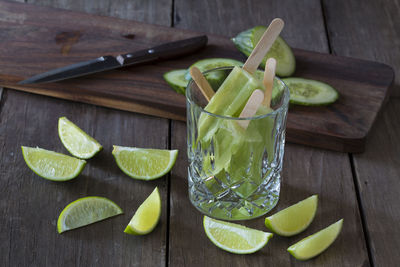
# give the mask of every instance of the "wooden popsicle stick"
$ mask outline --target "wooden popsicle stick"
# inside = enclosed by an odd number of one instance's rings
[[[267,106],[265,107],[270,107],[272,92],[275,74],[276,66],[276,60],[273,58],[269,58],[266,63],[266,65],[264,73],[263,83],[265,87],[264,98],[262,105]]]
[[[252,94],[247,102],[240,115],[239,118],[244,118],[253,117],[256,113],[264,98],[264,94],[262,90],[256,89]],[[242,120],[244,121],[239,120],[238,123],[241,127],[245,129],[248,127],[249,121],[250,120]]]
[[[215,93],[206,79],[199,69],[196,67],[191,67],[190,70],[190,74],[191,76],[202,93],[207,100],[209,102]]]
[[[262,60],[282,30],[284,26],[284,21],[279,18],[275,18],[271,23],[260,39],[256,46],[246,61],[243,67],[248,73],[252,74],[256,71]]]

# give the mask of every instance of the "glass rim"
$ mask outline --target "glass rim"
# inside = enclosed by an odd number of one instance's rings
[[[191,77],[186,88],[185,97],[186,97],[186,101],[195,106],[202,112],[214,117],[222,119],[227,119],[237,121],[255,120],[264,118],[269,116],[273,116],[277,114],[282,112],[283,108],[285,110],[289,103],[290,93],[289,89],[285,83],[279,78],[275,75],[274,79],[280,82],[283,86],[283,103],[276,109],[271,112],[265,114],[249,117],[242,117],[244,118],[220,115],[207,111],[203,108],[194,102],[191,97],[188,88],[195,82]],[[214,71],[221,70],[229,70],[234,68],[236,66],[224,66],[226,67],[221,67],[208,70],[201,73],[206,74]]]

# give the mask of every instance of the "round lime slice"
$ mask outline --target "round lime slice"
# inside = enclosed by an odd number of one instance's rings
[[[60,117],[58,124],[58,131],[61,141],[65,147],[72,155],[82,159],[88,159],[92,157],[99,152],[102,148],[101,144],[99,143],[93,138],[86,133],[76,125],[70,121],[65,117]]]
[[[35,148],[22,146],[22,151],[24,159],[29,168],[33,171],[38,175],[46,179],[54,181],[64,181],[72,179],[78,176],[84,168],[86,161],[82,160],[63,154],[39,148]]]
[[[276,213],[274,215],[270,216],[265,219],[265,226],[275,233],[282,236],[292,236],[297,234],[303,231],[310,225],[314,218],[316,213],[318,201],[318,195],[314,195],[310,197]]]
[[[134,235],[142,235],[150,233],[156,226],[160,218],[161,212],[161,199],[157,186],[146,200],[141,204],[124,231],[126,233]]]
[[[152,180],[161,177],[170,171],[174,164],[177,158],[178,150],[147,149],[142,148],[130,147],[115,146],[112,153],[114,156],[117,164],[122,171],[129,176],[136,179],[147,180]]]
[[[273,235],[273,234],[246,227],[238,224],[227,222],[222,221],[214,219],[204,216],[203,223],[204,228],[206,234],[211,241],[218,247],[226,251],[237,254],[248,254],[253,253],[259,250],[265,246]]]
[[[116,204],[112,201],[106,198],[102,197],[93,196],[91,197],[87,197],[81,198],[71,203],[65,207],[58,218],[57,227],[58,232],[60,233],[77,228],[103,220],[110,217],[118,215],[123,213],[122,209]]]
[[[307,237],[298,242],[287,249],[289,253],[297,259],[302,260],[307,260],[312,258],[318,255],[324,251],[334,242],[341,231],[343,223],[343,218],[335,223],[314,234]]]

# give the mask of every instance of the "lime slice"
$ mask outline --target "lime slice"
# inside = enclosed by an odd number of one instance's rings
[[[150,233],[154,229],[158,222],[160,218],[161,212],[161,199],[157,186],[146,200],[141,204],[124,231],[125,233],[135,235],[142,235]]]
[[[122,209],[116,204],[112,201],[106,198],[102,197],[93,196],[91,197],[87,197],[81,198],[67,205],[61,213],[58,219],[57,225],[57,229],[59,233],[60,233],[77,228],[99,221],[103,220],[110,217],[118,215],[123,213]]]
[[[102,146],[93,138],[87,134],[81,129],[76,125],[70,121],[65,117],[60,117],[58,124],[58,131],[61,141],[65,147],[72,155],[82,159],[88,159],[92,157],[102,149]]]
[[[275,233],[282,236],[292,236],[297,234],[303,231],[310,225],[314,218],[316,213],[318,201],[318,195],[314,195],[310,197],[276,213],[274,215],[270,216],[265,219],[265,226]]]
[[[287,249],[289,253],[293,255],[296,259],[301,260],[307,260],[314,257],[318,255],[328,248],[335,240],[341,231],[343,222],[343,218],[335,223],[318,232],[303,239],[295,244],[291,246]]]
[[[64,181],[72,179],[79,175],[83,169],[87,161],[82,160],[63,154],[39,148],[26,147],[22,146],[22,151],[24,159],[29,168],[33,171],[38,175],[46,179],[54,181]]]
[[[253,253],[259,250],[265,246],[273,235],[273,234],[253,229],[237,224],[222,221],[214,219],[204,216],[203,224],[206,234],[211,241],[218,247],[226,251],[237,254],[248,254]]]
[[[112,153],[114,156],[117,164],[122,171],[129,176],[136,179],[147,180],[152,180],[160,177],[164,175],[170,171],[174,164],[177,158],[178,150],[145,149],[143,148],[129,147],[115,146]]]

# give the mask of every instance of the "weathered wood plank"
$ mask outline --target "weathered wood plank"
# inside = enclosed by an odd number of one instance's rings
[[[287,144],[285,155],[281,198],[275,212],[312,194],[319,194],[319,210],[314,222],[307,231],[294,238],[283,238],[275,236],[263,250],[251,256],[232,255],[216,248],[207,238],[202,229],[202,216],[191,204],[187,196],[187,156],[181,153],[172,172],[171,191],[169,258],[169,266],[284,266],[301,264],[286,252],[287,247],[302,238],[332,223],[341,218],[345,220],[343,232],[334,245],[322,255],[306,263],[311,266],[336,266],[346,264],[350,266],[369,265],[350,165],[347,155],[300,146]],[[175,1],[175,26],[182,28],[189,28],[231,36],[242,30],[261,24],[268,24],[273,17],[280,16],[287,22],[283,34],[292,46],[322,52],[329,52],[324,28],[320,1],[256,1],[243,3],[239,1],[215,1],[199,4],[187,1]],[[186,129],[183,123],[172,121],[172,148],[179,148],[181,152],[186,150]],[[262,218],[242,223],[261,230],[265,230]],[[235,6],[235,9],[226,9],[227,6]]]
[[[392,99],[386,106],[376,121],[368,138],[365,153],[353,156],[354,166],[366,228],[373,264],[377,266],[396,266],[400,264],[399,257],[392,252],[398,249],[400,235],[399,228],[395,226],[400,219],[398,195],[397,193],[400,189],[398,179],[400,172],[398,157],[400,147],[396,137],[400,134],[399,107],[399,99]],[[400,96],[399,80],[400,60],[400,54],[395,52],[400,45],[400,20],[399,16],[400,8],[398,1],[382,0],[380,1],[323,1],[327,20],[327,24],[332,50],[335,54],[380,61],[391,65],[394,69],[396,77],[392,95]]]
[[[77,11],[83,11],[88,13],[95,14],[118,17],[118,18],[135,20],[154,24],[170,26],[171,20],[170,12],[172,7],[172,0],[166,0],[151,1],[143,0],[100,0],[92,1],[70,0],[27,0],[27,3],[34,3],[40,5],[60,8]]]
[[[374,60],[391,65],[394,69],[396,78],[393,95],[400,96],[400,53],[397,52],[400,45],[400,27],[398,26],[400,23],[400,5],[398,1],[386,0],[375,1],[371,0],[365,1],[339,1],[326,0],[322,1],[326,15],[328,32],[333,54],[348,56],[365,59]]]
[[[397,224],[400,220],[400,203],[398,197],[398,193],[400,189],[399,176],[400,178],[400,162],[399,158],[400,144],[397,137],[400,136],[400,119],[398,115],[400,112],[400,99],[396,98],[390,100],[386,107],[378,118],[376,124],[369,137],[365,153],[353,155],[354,159],[354,166],[359,188],[359,192],[366,224],[366,228],[368,233],[372,258],[375,266],[400,266],[400,258],[394,253],[400,245],[400,229]]]
[[[163,202],[167,201],[167,178],[147,183],[129,178],[118,169],[111,154],[113,145],[161,148],[168,148],[168,121],[161,119],[82,104],[73,103],[56,99],[28,94],[9,90],[0,117],[1,176],[0,185],[0,231],[2,235],[1,265],[20,266],[69,266],[73,265],[92,266],[131,266],[137,264],[151,266],[164,264],[166,249],[167,208],[164,204],[161,222],[152,234],[143,238],[126,235],[123,231],[134,212],[140,204],[157,185],[160,189]],[[21,152],[20,145],[36,146],[68,154],[57,136],[57,119],[61,116],[66,116],[93,136],[104,146],[104,150],[96,157],[89,160],[82,174],[72,181],[59,183],[48,181],[37,176],[25,165]],[[92,195],[107,197],[116,202],[124,210],[125,214],[94,225],[60,235],[56,231],[56,221],[62,209],[69,203],[79,198]]]
[[[209,1],[201,5],[195,1],[175,0],[174,11],[174,27],[208,32],[231,37],[242,31],[257,25],[268,25],[274,17],[280,17],[286,22],[284,30],[281,34],[286,41],[293,47],[320,52],[327,52],[327,40],[325,32],[320,4],[316,1],[270,1],[262,3],[262,1],[242,1],[238,0],[230,1]],[[298,37],[300,33],[308,33],[301,37],[302,42],[299,42]]]
[[[0,238],[0,266],[164,266],[166,261],[167,227],[167,205],[163,206],[161,221],[152,234],[145,237],[134,237],[123,233],[124,228],[139,205],[157,185],[160,189],[163,203],[167,203],[168,183],[166,177],[150,182],[137,181],[128,177],[118,169],[111,154],[113,144],[120,145],[159,148],[167,148],[169,144],[169,125],[168,120],[54,99],[10,90],[1,105],[0,124]],[[57,135],[57,118],[65,115],[101,142],[105,149],[93,159],[89,160],[82,174],[71,182],[57,183],[45,180],[37,176],[25,165],[20,149],[20,145],[37,146],[66,153]],[[110,1],[83,2],[79,1],[28,1],[37,4],[128,18],[170,26],[171,21],[170,16],[172,1],[120,1],[116,6]],[[56,231],[57,218],[62,209],[71,201],[89,195],[107,196],[121,206],[125,214],[93,225],[59,235]]]

